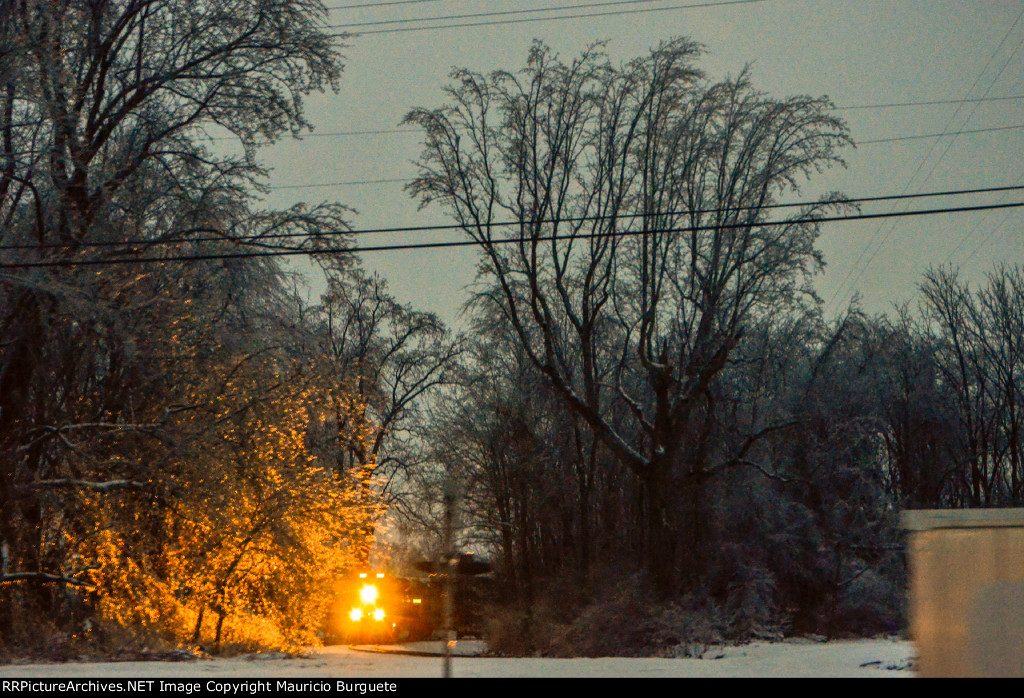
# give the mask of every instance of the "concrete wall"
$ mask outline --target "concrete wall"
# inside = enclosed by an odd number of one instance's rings
[[[908,558],[910,569],[910,612],[911,634],[919,653],[918,674],[927,677],[982,677],[1003,676],[1024,677],[1024,509],[994,509],[990,510],[924,510],[903,512],[903,527],[908,530]]]

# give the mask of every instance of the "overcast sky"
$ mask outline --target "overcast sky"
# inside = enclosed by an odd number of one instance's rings
[[[825,172],[802,193],[808,198],[835,189],[854,197],[1024,184],[1024,127],[1024,111],[1024,0],[769,0],[727,3],[668,0],[611,3],[606,0],[425,0],[368,3],[364,0],[327,0],[331,23],[341,31],[364,32],[345,42],[346,70],[339,93],[309,99],[308,114],[320,135],[342,131],[396,130],[410,106],[439,107],[442,87],[453,65],[483,72],[522,68],[532,39],[541,39],[569,59],[594,40],[608,40],[607,52],[618,62],[642,55],[661,40],[683,35],[703,43],[709,51],[701,66],[713,79],[733,75],[750,63],[755,87],[778,97],[800,94],[831,96],[860,146],[846,153],[848,169]],[[930,265],[954,263],[975,283],[998,261],[1024,263],[1024,212],[1010,210],[828,225],[819,242],[828,266],[815,284],[831,316],[858,291],[867,310],[879,313],[913,297],[923,271]],[[407,180],[416,174],[411,162],[421,150],[417,131],[402,133],[316,136],[284,141],[263,151],[263,160],[271,169],[269,205],[284,206],[299,201],[338,201],[359,211],[351,220],[356,229],[449,223],[438,210],[419,211],[399,182],[343,184],[376,180]],[[475,253],[471,248],[365,253],[364,265],[383,274],[399,299],[454,320],[473,276]],[[924,200],[911,204],[879,204],[864,208],[866,212],[1024,201],[1024,192]],[[430,23],[387,21],[563,7],[564,11],[461,17],[434,21],[434,25],[483,24],[416,31],[394,31],[425,27]],[[360,244],[440,240],[443,233],[362,237]],[[871,143],[883,139],[996,128],[985,132]],[[947,101],[949,103],[896,107],[847,108],[896,103]],[[555,16],[617,12],[624,14],[560,19]]]

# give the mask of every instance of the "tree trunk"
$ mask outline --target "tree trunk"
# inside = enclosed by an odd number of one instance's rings
[[[661,458],[652,460],[643,488],[647,513],[646,530],[646,567],[656,594],[660,597],[667,598],[676,590],[678,581],[675,572],[676,553],[678,544],[671,508],[674,499],[668,459]]]
[[[214,642],[214,654],[220,654],[221,648],[222,630],[224,621],[226,617],[226,611],[219,609],[215,611],[218,615],[216,626]]]
[[[201,606],[195,625],[191,640],[193,645],[199,645],[201,638],[202,625],[206,608]]]

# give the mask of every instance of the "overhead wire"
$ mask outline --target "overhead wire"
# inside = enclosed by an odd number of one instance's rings
[[[205,261],[265,257],[322,255],[339,253],[354,254],[373,252],[451,248],[485,245],[479,239],[369,246],[354,246],[314,249],[304,248],[278,249],[262,252],[232,252],[186,255],[168,255],[157,257],[121,257],[77,260],[55,260],[31,262],[0,263],[0,268],[8,269],[161,263],[184,261]],[[970,212],[1024,207],[1024,201],[1008,203],[868,214],[851,214],[836,216],[819,216],[786,220],[700,226],[688,226],[649,230],[628,230],[559,235],[495,239],[485,242],[490,245],[596,239],[615,237],[627,237],[714,230],[718,231],[738,228],[790,226],[808,223],[817,224],[828,222],[865,220],[896,217],[907,217]]]
[[[968,103],[978,103],[1023,100],[1024,95],[1009,95],[996,97],[931,100],[851,105],[838,105],[834,107],[835,111],[895,108],[905,108],[923,106],[931,106]],[[422,130],[415,128],[391,128],[386,129],[352,130],[328,132],[318,132],[314,131],[301,134],[300,138],[323,137],[337,137],[390,134],[419,134]],[[41,125],[41,120],[29,122],[22,122],[10,124],[13,128]],[[211,141],[236,140],[237,136],[216,136],[203,138]]]
[[[1024,127],[1024,125],[1019,125],[992,129],[964,129],[940,134],[940,138],[949,136],[946,147],[936,160],[929,171],[921,181],[919,186],[924,186],[931,178],[934,173],[960,135],[970,133],[985,132],[997,130],[1008,130]],[[896,228],[895,222],[886,235],[876,247],[852,283],[856,284],[863,274],[871,264]],[[982,97],[986,96],[1004,72],[1024,43],[1023,41],[1010,55],[1004,63],[1002,67],[993,78]],[[973,108],[964,120],[963,125],[969,124],[980,104],[975,103]],[[1010,30],[1024,17],[1024,10],[1023,8]],[[940,141],[936,140],[936,144]]]
[[[393,128],[385,129],[352,130],[302,133],[298,140],[309,138],[338,137],[347,137],[371,135],[381,135],[402,134],[406,135],[421,134],[422,130],[415,128]],[[916,102],[889,103],[843,106],[836,106],[834,110],[839,111],[848,110],[892,108],[901,108],[919,106],[929,106],[958,103],[963,100],[929,100]],[[916,139],[932,137],[940,134],[925,134],[919,135],[882,139],[875,139],[858,142],[858,145]],[[1017,100],[1024,99],[1024,95],[1014,95],[1001,97],[967,100],[971,102],[983,102]],[[1023,128],[1024,124],[1006,127],[998,127],[965,131],[960,133],[975,133],[993,130],[1001,130]],[[214,136],[203,140],[217,141],[236,140],[237,136]]]
[[[668,0],[612,0],[603,2],[594,2],[571,5],[551,6],[536,8],[523,8],[511,10],[456,14],[440,16],[394,19],[328,25],[329,28],[352,28],[364,26],[376,26],[422,22],[445,21],[460,19],[476,19],[488,17],[510,16],[526,14],[546,13],[600,7],[645,4],[656,2],[664,2]]]
[[[991,82],[983,95],[987,96],[1014,58],[1024,45],[1024,39],[1015,48]],[[947,144],[946,148],[940,156],[922,182],[922,186],[929,181],[941,162],[954,144],[956,138],[952,138]],[[948,256],[947,261],[964,246],[982,224],[980,220],[961,240]],[[990,240],[995,233],[1009,218],[1009,211],[1004,218],[979,246],[975,247],[974,251],[967,257],[967,261],[985,244]],[[973,117],[979,105],[975,104],[971,112],[964,121],[966,125]],[[1024,15],[1024,9],[1018,19]]]
[[[1013,125],[920,134],[856,141],[857,146],[919,140],[952,135],[966,135],[1024,129],[1024,124]],[[319,182],[282,185],[265,185],[270,190],[302,189],[398,183],[408,183],[409,178],[379,178],[375,179],[350,180],[327,182]],[[393,133],[420,133],[415,129],[397,129],[393,130],[375,130],[303,134],[303,137],[369,135]],[[0,157],[9,156],[17,156],[47,153],[49,149],[15,151],[9,154],[0,150]],[[205,140],[233,140],[233,137],[212,137]]]
[[[985,238],[978,243],[964,260],[964,262],[970,261],[980,249],[988,243],[1006,223],[1009,219],[1013,211],[1007,211],[1003,217],[993,228]],[[982,226],[985,219],[982,218],[960,238],[956,245],[946,256],[944,263],[948,263],[954,256],[958,252],[962,249],[967,242]],[[1004,202],[1009,192],[1004,192],[996,203]],[[1024,172],[1016,181],[1017,185],[1024,184]]]
[[[827,200],[796,202],[782,202],[757,206],[753,205],[736,207],[643,213],[565,217],[555,220],[526,221],[520,220],[497,221],[487,224],[493,228],[518,226],[528,222],[533,225],[593,222],[615,219],[631,220],[667,216],[723,214],[754,210],[772,210],[816,206],[840,206],[912,199],[1001,193],[1005,198],[1010,192],[1024,190],[1024,181],[1014,185],[938,191],[898,195],[877,195]],[[220,233],[213,237],[179,237],[187,232],[183,231],[175,238],[151,239],[140,238],[111,241],[68,243],[25,243],[0,246],[0,251],[11,250],[70,249],[114,247],[142,247],[203,242],[260,243],[272,240],[303,238],[308,239],[347,235],[448,231],[463,229],[462,224],[437,224],[424,226],[388,227],[357,230],[349,229],[314,233],[276,233],[236,236],[211,228],[194,228],[187,233]]]
[[[296,189],[315,188],[327,188],[339,186],[348,186],[378,184],[391,183],[407,183],[411,180],[407,178],[385,178],[387,179],[365,180],[352,180],[323,183],[308,183],[288,185],[269,185],[268,188],[272,190]]]
[[[1024,7],[1020,12],[993,51],[967,91],[964,99],[956,100],[957,107],[942,129],[943,133],[932,137],[936,138],[918,164],[901,193],[907,193],[941,140],[941,136],[947,131],[956,118],[964,104],[968,103],[968,97],[974,90],[1024,15]],[[875,246],[875,241],[886,227],[886,221],[883,221],[871,236],[842,280],[826,304],[826,308],[830,307],[849,285],[854,287],[895,229],[895,223]],[[875,249],[861,268],[860,264],[873,245]]]
[[[646,4],[664,0],[618,0],[613,2],[589,3],[565,6],[478,13],[469,13],[432,17],[358,23],[358,26],[371,26],[430,21],[440,21],[464,18],[476,18],[571,10],[580,8]],[[573,15],[502,21],[494,24],[505,24],[542,20],[644,13],[658,11],[760,3],[769,0],[730,0],[722,2],[695,3],[654,8],[635,8],[595,13],[582,13]],[[865,105],[838,106],[835,110],[923,106],[927,105],[976,103],[1022,99],[1024,95],[988,98],[986,92],[983,98],[966,98],[959,100],[933,100]],[[973,129],[961,129],[957,131],[864,140],[858,144],[864,145],[980,133],[1024,129],[1024,124],[1007,126]],[[399,178],[269,186],[272,190],[364,185],[390,183],[401,183],[409,180]],[[382,129],[374,130],[331,132],[305,134],[306,137],[357,136],[364,135],[418,133],[417,129]],[[418,4],[437,0],[405,0],[398,2],[368,3],[332,6],[327,9],[352,9],[395,5]],[[982,75],[1012,30],[1012,25],[983,70]],[[382,30],[368,33],[385,33],[390,30]],[[425,28],[452,28],[446,26]],[[450,25],[453,27],[474,25]],[[1013,26],[1021,19],[1019,15]],[[223,140],[220,138],[213,138],[209,140]],[[871,248],[871,240],[866,249]]]
[[[949,134],[953,136],[947,143],[946,147],[922,181],[921,186],[925,185],[929,181],[939,165],[951,149],[958,136],[964,133],[971,133],[971,130],[966,130],[961,127],[960,131]],[[1022,37],[1022,41],[1016,46],[995,76],[991,80],[982,97],[986,97],[1004,73],[1009,65],[1013,60],[1024,45],[1024,37]],[[974,116],[981,104],[976,102],[964,121],[962,126],[966,126]],[[1014,23],[1014,27],[1024,16],[1024,8]]]
[[[886,138],[864,140],[855,142],[857,146],[899,142],[932,138],[945,135],[964,135],[1024,129],[1024,123],[1006,126],[963,130],[955,132],[919,134]],[[313,183],[303,183],[284,185],[268,185],[267,189],[274,190],[316,188],[324,188],[373,184],[395,183],[408,182],[408,179],[398,178],[384,178],[371,180],[353,180]]]
[[[326,6],[326,10],[338,10],[368,8],[375,8],[385,6],[416,4],[420,4],[430,2],[436,2],[439,0],[390,0],[386,1],[332,6]]]
[[[979,103],[1017,100],[1024,99],[1024,95],[1006,95],[1008,96],[954,99],[931,100],[889,103],[885,103],[858,105],[844,105],[834,107],[838,111],[867,109],[898,108],[922,106],[931,106],[970,103]]]
[[[1024,123],[1006,126],[969,129],[952,132],[921,134],[857,141],[857,146],[925,139],[948,135],[965,135],[1023,129]],[[375,179],[349,180],[329,182],[320,182],[283,185],[267,185],[268,189],[274,190],[336,187],[409,182],[408,178],[379,178]],[[372,130],[356,132],[332,132],[320,134],[306,134],[302,137],[365,135],[392,133],[419,133],[419,130]],[[50,149],[40,149],[15,151],[8,153],[0,150],[0,158],[7,156],[19,156],[48,153]],[[213,137],[205,140],[233,140],[235,137]]]
[[[537,17],[493,20],[482,22],[470,22],[429,26],[389,28],[355,32],[358,36],[408,32],[504,25],[596,17],[617,16],[690,9],[744,5],[767,2],[772,0],[720,0],[713,2],[692,3],[662,7],[624,9],[544,17]],[[353,33],[343,33],[342,36],[352,36]]]
[[[966,262],[971,260],[977,252],[988,243],[1005,224],[1009,219],[1013,211],[1007,211],[1001,220],[994,227],[990,232],[972,251],[964,260]]]
[[[1018,130],[1024,128],[1024,124],[1017,124],[1008,126],[994,127],[990,127],[974,129],[963,129],[955,131],[946,131],[934,133],[866,140],[857,142],[857,145],[862,145],[882,143],[887,143],[911,140],[934,138],[971,134],[1004,131],[1009,130]]]

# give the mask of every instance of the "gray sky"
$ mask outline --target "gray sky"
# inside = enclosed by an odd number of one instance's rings
[[[508,1],[504,0],[434,0],[344,8],[367,0],[326,0],[334,25],[567,6],[562,14],[660,9],[623,15],[556,20],[557,12],[444,20],[434,24],[481,23],[544,17],[547,21],[374,34],[368,32],[425,26],[423,22],[353,26],[350,30],[367,32],[348,41],[341,92],[308,100],[308,114],[320,133],[396,129],[410,106],[439,107],[442,87],[453,65],[481,71],[522,68],[531,40],[539,38],[569,59],[594,40],[607,39],[611,58],[624,61],[645,53],[661,40],[682,34],[705,44],[709,52],[701,66],[711,77],[722,78],[752,63],[754,86],[779,98],[794,94],[829,95],[837,107],[1024,96],[1024,0],[776,0],[665,11],[695,0],[659,0],[600,6],[605,0]],[[860,145],[846,154],[849,167],[821,174],[802,194],[808,199],[831,189],[862,196],[1024,184],[1024,128],[877,143],[872,140],[1024,125],[1024,98],[993,101],[840,110]],[[828,225],[818,243],[829,265],[815,284],[831,315],[859,290],[866,310],[880,312],[912,297],[927,266],[954,263],[975,283],[997,262],[1024,263],[1024,212],[1013,210]],[[269,205],[284,206],[299,201],[338,201],[359,211],[351,220],[356,229],[449,223],[438,210],[420,211],[398,182],[306,188],[295,185],[411,178],[420,149],[418,132],[316,137],[284,141],[264,151],[262,160],[272,169],[270,185]],[[473,248],[366,253],[364,265],[383,274],[398,299],[454,320],[475,272]],[[909,205],[917,208],[1024,201],[1024,192],[925,200]],[[359,243],[374,244],[440,240],[440,232],[364,237]],[[867,206],[865,212],[907,209],[906,203]]]

